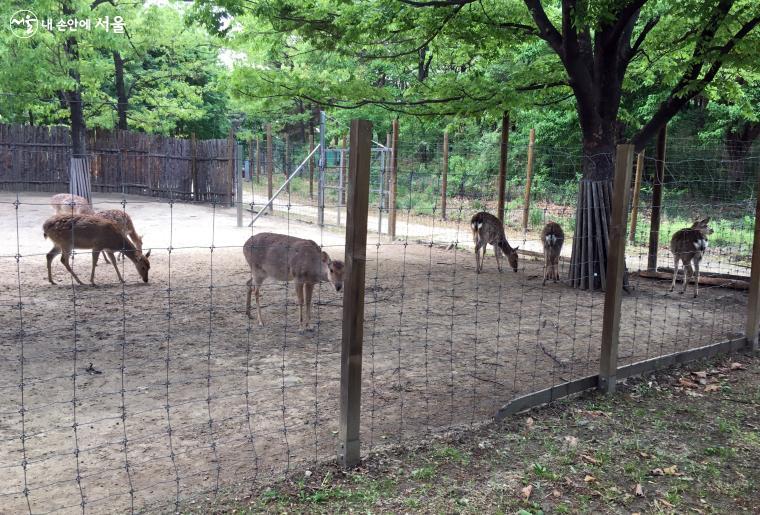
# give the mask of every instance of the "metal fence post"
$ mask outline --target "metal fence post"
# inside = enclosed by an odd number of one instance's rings
[[[447,211],[447,185],[449,162],[449,136],[448,131],[444,131],[443,138],[443,162],[442,167],[441,190],[441,216],[442,220],[446,220],[447,216],[446,209]]]
[[[606,276],[607,280],[604,305],[600,362],[599,389],[607,393],[614,393],[616,387],[618,352],[622,300],[623,278],[625,267],[625,252],[627,221],[627,214],[634,149],[633,145],[617,145],[615,171],[609,235],[608,258]]]
[[[526,170],[526,181],[524,197],[523,216],[522,225],[523,231],[527,231],[529,219],[530,211],[531,190],[534,159],[535,141],[535,129],[531,127],[529,135],[529,140]]]
[[[266,162],[267,184],[267,196],[268,200],[271,200],[273,195],[273,158],[274,160],[273,151],[273,145],[271,124],[266,124],[266,143],[267,147],[266,152]],[[273,206],[270,204],[269,209],[270,214],[273,213]]]
[[[396,234],[396,223],[397,215],[396,211],[397,189],[398,157],[398,147],[399,125],[398,117],[392,121],[392,139],[390,171],[389,200],[388,227],[388,235],[391,242],[395,240]]]
[[[510,121],[509,112],[505,111],[502,118],[502,126],[500,144],[500,152],[499,171],[497,187],[498,200],[497,205],[497,217],[503,225],[504,221],[505,199],[508,153],[509,137],[509,129]]]
[[[760,321],[760,176],[759,174],[756,192],[757,199],[756,204],[754,235],[752,251],[750,286],[748,298],[748,309],[745,333],[749,347],[753,351],[758,351],[759,347],[758,342],[758,324]]]
[[[366,251],[372,124],[364,120],[352,120],[350,132],[350,162],[345,253],[345,275],[346,279],[343,306],[341,365],[340,410],[338,461],[342,467],[351,467],[357,464],[360,458],[360,418],[361,384],[365,284]]]

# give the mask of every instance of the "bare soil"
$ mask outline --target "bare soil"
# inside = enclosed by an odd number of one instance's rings
[[[276,476],[284,470],[335,456],[338,410],[342,297],[326,283],[315,291],[314,332],[298,333],[298,310],[291,284],[266,283],[263,290],[264,328],[245,316],[245,283],[248,277],[241,246],[252,233],[267,230],[315,239],[335,259],[343,255],[343,235],[321,230],[315,225],[266,216],[252,228],[236,228],[234,210],[211,206],[161,202],[129,197],[127,207],[147,248],[152,248],[150,282],[143,285],[129,261],[122,265],[126,284],[119,284],[109,264],[99,263],[95,286],[75,286],[58,259],[52,266],[57,285],[47,283],[45,256],[51,245],[42,238],[41,223],[51,214],[46,195],[23,194],[17,206],[15,195],[1,194],[0,203],[0,508],[4,512],[59,510],[65,512],[108,512],[159,505],[169,509],[186,498],[213,494],[231,484]],[[474,272],[474,258],[470,250],[401,242],[377,244],[373,239],[367,248],[362,439],[364,449],[410,441],[445,430],[481,422],[516,395],[597,372],[604,294],[572,290],[561,283],[541,285],[542,263],[524,258],[518,272],[498,273],[491,253],[480,276]],[[735,337],[744,329],[746,292],[702,287],[699,298],[667,293],[668,283],[636,279],[633,292],[623,299],[620,357],[622,364]],[[83,280],[89,276],[90,255],[85,251],[74,258],[74,268]],[[99,195],[95,208],[115,207],[121,199],[117,196]]]

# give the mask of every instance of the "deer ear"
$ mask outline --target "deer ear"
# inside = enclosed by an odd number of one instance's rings
[[[517,251],[519,248],[519,246],[513,248],[514,252],[518,252]]]
[[[703,224],[707,225],[709,223],[710,219],[710,217],[708,217],[703,220],[702,221]]]
[[[322,261],[324,263],[328,265],[332,264],[331,263],[331,260],[329,256],[326,252],[323,251],[321,255]]]
[[[149,249],[145,255],[146,258],[149,258],[151,253],[151,250],[153,249]]]

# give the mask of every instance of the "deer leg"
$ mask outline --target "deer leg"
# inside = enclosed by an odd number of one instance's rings
[[[501,249],[498,245],[494,245],[494,253],[497,264],[497,268],[499,273],[503,272],[502,271],[501,265],[500,261],[502,253]]]
[[[110,264],[109,257],[108,259],[107,254],[104,250],[102,253],[104,261],[109,264]]]
[[[261,314],[260,297],[260,293],[261,283],[257,280],[254,289],[254,293],[256,302],[258,322],[260,326],[264,326]]]
[[[246,314],[250,319],[251,317],[251,306],[252,284],[252,279],[249,279],[246,283],[247,288],[246,309]]]
[[[51,284],[57,284],[52,280],[51,265],[52,261],[61,251],[57,247],[53,247],[46,257],[47,259],[47,263],[48,279]]]
[[[475,245],[475,249],[476,269],[476,273],[480,273],[480,261],[479,257],[480,249],[480,242],[476,240]]]
[[[78,284],[83,285],[82,281],[78,277],[70,266],[68,261],[69,255],[69,251],[67,250],[61,249],[61,261],[65,267],[70,273],[77,282]]]
[[[95,276],[95,271],[100,254],[100,250],[92,250],[92,266],[91,273],[90,282],[92,286],[95,286],[94,278]]]
[[[106,253],[109,255],[111,263],[116,273],[119,280],[122,284],[125,282],[122,277],[119,270],[114,252],[112,251],[105,251],[104,254]]]
[[[299,331],[303,333],[304,327],[304,283],[296,282],[295,287],[299,308]]]
[[[693,270],[691,262],[690,261],[684,264],[685,273],[684,271],[684,274],[683,288],[681,292],[680,291],[681,294],[685,293],[688,285],[688,282],[690,278],[690,276],[693,276]]]
[[[677,278],[677,274],[679,267],[679,258],[675,256],[674,255],[674,260],[673,275],[671,287],[669,291],[673,292],[675,287]],[[686,273],[685,266],[684,268],[684,273]]]
[[[694,277],[695,285],[694,298],[698,298],[699,286],[699,268],[700,260],[696,259],[694,261]]]
[[[305,324],[307,331],[309,328],[311,316],[312,294],[313,294],[314,284],[310,283],[304,283],[304,292],[306,308],[306,324]]]
[[[547,275],[548,269],[550,266],[550,260],[547,249],[544,249],[544,256],[545,260],[544,267],[544,275],[542,285],[544,287],[547,279]],[[553,273],[553,270],[550,272],[548,273]]]

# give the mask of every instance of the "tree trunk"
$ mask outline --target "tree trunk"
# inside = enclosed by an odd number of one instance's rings
[[[746,159],[752,147],[754,142],[760,135],[760,123],[754,122],[746,122],[737,127],[732,128],[727,131],[725,141],[725,148],[728,161],[728,178],[730,182],[737,183],[746,182],[745,169]]]
[[[118,120],[117,129],[126,130],[128,129],[127,115],[128,105],[128,98],[126,92],[124,77],[124,62],[118,50],[113,52],[113,57],[115,73],[115,87],[117,95],[117,108]]]
[[[608,251],[608,231],[610,219],[614,166],[614,141],[584,142],[583,163],[583,177],[579,185],[576,209],[576,219],[571,261],[568,277],[573,287],[593,290],[606,288],[606,267]],[[615,133],[606,133],[612,137]]]

